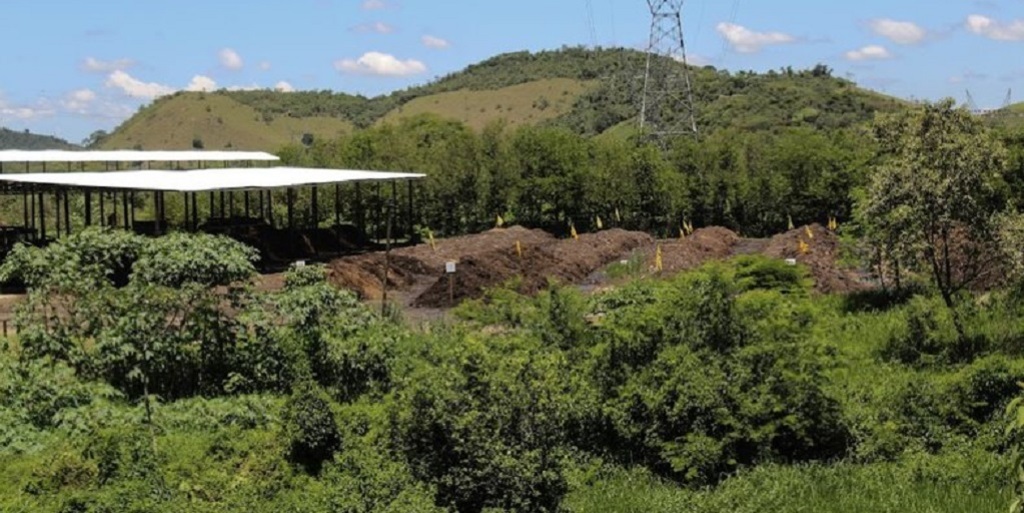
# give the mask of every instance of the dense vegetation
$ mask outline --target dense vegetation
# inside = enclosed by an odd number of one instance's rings
[[[831,215],[849,221],[852,213],[852,190],[864,184],[875,144],[866,131],[844,130],[828,133],[806,128],[784,128],[772,133],[722,130],[698,142],[684,138],[666,152],[653,145],[615,139],[587,138],[562,128],[521,127],[513,130],[496,123],[478,134],[461,124],[427,116],[358,132],[333,140],[315,142],[311,147],[291,146],[279,152],[285,163],[360,169],[415,170],[429,175],[417,190],[415,222],[447,235],[476,231],[491,226],[498,214],[508,221],[565,232],[571,222],[581,229],[593,229],[598,217],[615,225],[672,235],[685,219],[699,226],[724,225],[752,235],[774,234],[786,229],[788,217],[796,223],[823,222]],[[377,210],[376,197],[364,191],[360,197],[351,188],[343,194],[343,208],[348,219]],[[398,226],[406,226],[405,209],[400,209]],[[399,192],[399,205],[405,205],[407,190]]]
[[[839,216],[852,259],[874,275],[880,287],[846,296],[816,296],[803,269],[765,258],[743,257],[673,277],[637,278],[590,296],[555,284],[531,298],[501,287],[437,322],[411,327],[393,310],[382,316],[327,283],[324,269],[309,265],[290,270],[280,291],[254,287],[254,251],[227,238],[179,234],[153,240],[117,231],[86,230],[44,248],[17,247],[0,268],[0,278],[25,282],[29,293],[17,316],[17,333],[0,352],[0,509],[18,511],[524,511],[951,511],[1001,511],[1024,494],[1024,405],[1019,384],[1024,380],[1024,221],[1017,209],[1024,199],[1024,151],[1019,133],[989,131],[979,119],[942,101],[875,117],[876,106],[821,68],[763,76],[719,74],[738,88],[722,100],[745,112],[702,136],[658,146],[626,138],[586,136],[616,119],[566,118],[549,125],[509,129],[498,122],[478,133],[458,123],[426,115],[286,148],[281,154],[289,164],[426,171],[430,178],[417,190],[421,227],[450,235],[490,227],[495,218],[561,230],[616,225],[675,235],[681,223],[724,224],[748,234],[768,234],[795,225]],[[347,219],[383,206],[368,189],[345,194]],[[789,94],[780,80],[821,86],[816,100]],[[743,90],[776,94],[768,104],[743,96]],[[476,88],[479,73],[451,78]]]
[[[29,150],[58,149],[64,150],[69,149],[76,149],[77,146],[57,137],[30,133],[28,130],[22,131],[16,131],[6,128],[0,127],[0,150],[9,149]]]
[[[230,145],[235,148],[273,151],[286,142],[297,142],[305,135],[333,139],[339,125],[365,128],[406,117],[403,107],[416,101],[415,113],[429,112],[446,119],[457,119],[477,128],[486,124],[480,119],[504,118],[515,124],[561,127],[586,137],[604,133],[617,137],[630,133],[638,111],[645,57],[641,52],[624,49],[563,48],[555,51],[521,52],[500,55],[423,85],[372,98],[331,91],[280,92],[268,91],[220,91],[213,93],[180,93],[157,100],[121,125],[102,145],[106,148],[142,146],[146,149],[186,149],[193,137],[203,140],[208,149]],[[827,66],[819,65],[805,71],[786,68],[761,74],[743,71],[735,73],[710,67],[692,68],[700,129],[709,134],[725,129],[769,131],[787,127],[826,129],[847,128],[869,121],[875,112],[898,110],[905,104],[892,98],[858,88],[853,82],[835,77]],[[524,87],[531,84],[544,84],[553,79],[570,80],[577,86],[566,89],[555,99],[541,87]],[[465,103],[444,96],[461,93],[492,92],[496,94],[474,101],[476,112],[464,112]],[[551,104],[566,102],[556,115],[547,109]],[[181,132],[180,137],[168,137],[167,131]],[[668,105],[668,118],[676,106]],[[200,97],[213,99],[199,104]]]
[[[878,310],[863,310],[859,298],[814,298],[802,271],[779,262],[750,257],[665,280],[644,280],[591,297],[555,285],[532,300],[502,289],[457,309],[455,320],[416,330],[371,313],[350,294],[332,288],[317,267],[294,268],[279,292],[258,292],[247,286],[249,250],[225,239],[185,236],[163,243],[116,232],[83,232],[49,248],[20,250],[3,269],[32,283],[32,296],[18,319],[22,335],[1,354],[0,509],[20,511],[469,511],[801,511],[811,502],[821,511],[859,511],[888,507],[906,511],[995,511],[1008,504],[1010,461],[1001,413],[1024,377],[1022,308],[1017,294],[999,293],[969,312],[964,325],[975,344],[954,359],[900,357],[921,347],[956,348],[956,332],[938,299],[925,295]],[[200,250],[206,266],[184,265],[181,256]]]

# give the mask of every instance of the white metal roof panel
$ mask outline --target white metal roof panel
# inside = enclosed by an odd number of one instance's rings
[[[236,151],[142,151],[130,150],[96,151],[40,150],[0,150],[0,163],[69,163],[92,162],[222,162],[257,161],[265,162],[281,160],[277,156],[264,152]]]
[[[269,168],[220,168],[184,171],[162,170],[145,170],[98,172],[38,173],[22,173],[0,174],[0,181],[4,182],[81,188],[102,189],[193,192],[219,190],[269,189],[353,182],[419,179],[426,175],[411,173],[310,168],[273,167]]]

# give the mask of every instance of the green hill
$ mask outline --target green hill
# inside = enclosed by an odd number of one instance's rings
[[[78,146],[70,143],[63,139],[48,135],[34,134],[27,131],[16,131],[5,128],[0,128],[0,150],[7,149],[32,150],[55,149],[63,150],[74,149],[78,149]]]
[[[243,104],[226,94],[214,93],[180,93],[158,100],[128,120],[103,141],[101,147],[109,149],[189,149],[193,148],[255,150],[274,150],[285,144],[301,141],[305,133],[320,137],[332,137],[352,129],[352,123],[340,118],[314,115],[301,117],[279,116],[260,112],[250,106]]]
[[[102,145],[107,148],[180,149],[202,143],[202,147],[274,150],[284,144],[301,140],[304,136],[331,137],[340,132],[426,113],[460,121],[476,129],[502,118],[511,125],[532,124],[558,125],[592,137],[612,129],[609,137],[628,133],[636,114],[645,55],[628,49],[598,49],[566,48],[535,53],[519,52],[500,55],[423,85],[372,98],[328,91],[283,93],[271,91],[220,91],[213,93],[180,93],[158,100],[119,127]],[[901,108],[903,101],[857,87],[853,82],[831,76],[831,69],[821,65],[809,70],[785,69],[766,73],[732,72],[708,67],[692,69],[699,125],[704,132],[726,129],[769,130],[794,126],[806,126],[825,129],[851,126],[870,120],[875,112]]]

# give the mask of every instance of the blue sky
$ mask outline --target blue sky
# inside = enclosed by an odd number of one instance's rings
[[[240,88],[323,89],[374,95],[426,82],[503,52],[585,45],[644,47],[650,20],[646,2],[639,0],[336,0],[244,1],[204,0],[1,0],[0,31],[0,126],[55,134],[77,142],[96,129],[109,130],[155,97],[182,89]],[[1024,100],[1024,0],[862,0],[855,2],[829,2],[822,0],[686,0],[684,22],[690,61],[732,70],[764,70],[788,66],[803,68],[822,62],[864,86],[902,97],[932,100],[950,96],[962,101],[968,88],[980,107],[999,107],[1009,89],[1019,90],[1013,101]]]

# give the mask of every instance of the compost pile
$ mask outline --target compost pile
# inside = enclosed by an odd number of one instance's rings
[[[532,230],[516,226],[505,229],[493,229],[484,233],[438,240],[433,245],[426,243],[392,251],[387,283],[389,289],[411,294],[409,303],[417,307],[438,308],[453,306],[464,300],[481,297],[486,289],[516,280],[522,293],[533,293],[547,286],[549,280],[570,284],[579,282],[598,269],[635,249],[653,245],[653,239],[647,234],[617,229],[582,235],[577,239],[560,240],[541,230]],[[378,252],[335,259],[330,265],[332,282],[341,287],[352,289],[368,300],[382,297],[382,278],[384,274],[384,255]],[[445,272],[446,262],[456,262],[457,272],[451,279]]]
[[[861,274],[855,270],[844,268],[839,265],[840,249],[840,242],[835,233],[818,224],[813,224],[806,227],[801,227],[773,237],[764,252],[766,256],[785,259],[794,259],[808,268],[815,283],[815,289],[822,293],[846,293],[866,289],[868,285]],[[807,253],[802,252],[800,245],[801,240],[807,245]]]

